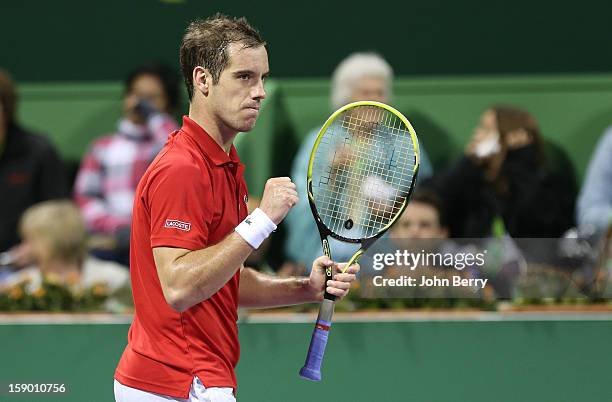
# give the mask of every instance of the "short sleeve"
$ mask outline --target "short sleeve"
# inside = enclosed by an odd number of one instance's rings
[[[204,171],[197,166],[181,162],[158,167],[160,169],[151,177],[147,197],[147,202],[151,218],[151,247],[174,247],[195,250],[207,247],[210,227],[213,216],[213,201],[212,197],[210,172]]]

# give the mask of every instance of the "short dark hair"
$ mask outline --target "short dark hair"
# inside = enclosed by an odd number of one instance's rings
[[[138,67],[131,71],[126,78],[125,83],[125,89],[126,93],[131,91],[133,85],[137,78],[143,75],[150,75],[156,77],[161,83],[168,102],[168,108],[171,113],[176,111],[178,108],[180,100],[180,93],[178,77],[176,71],[166,64],[159,62],[149,62]]]
[[[421,188],[414,191],[414,192],[410,199],[410,202],[416,202],[428,205],[436,210],[438,214],[438,218],[440,227],[447,227],[448,225],[445,212],[443,207],[443,203],[441,199],[437,194],[432,191],[425,189]]]
[[[0,103],[2,107],[5,121],[6,125],[9,126],[15,122],[16,116],[17,92],[13,81],[8,73],[4,70],[0,70]]]
[[[245,18],[234,18],[218,13],[207,19],[194,21],[189,24],[183,37],[180,49],[180,63],[190,102],[193,96],[193,71],[196,66],[201,66],[207,69],[212,76],[213,84],[217,83],[222,72],[227,66],[229,61],[228,48],[231,43],[242,43],[245,48],[266,46],[266,42],[261,37],[258,31],[249,24]]]

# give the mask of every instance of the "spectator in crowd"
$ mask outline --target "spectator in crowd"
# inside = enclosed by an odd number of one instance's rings
[[[389,231],[389,236],[384,236],[367,250],[360,262],[363,268],[360,277],[363,286],[362,295],[371,298],[411,298],[430,299],[466,297],[464,289],[451,287],[429,287],[390,289],[372,287],[372,278],[381,274],[387,279],[399,279],[407,275],[415,278],[419,284],[425,278],[446,278],[452,281],[454,276],[460,276],[464,278],[482,278],[483,274],[471,259],[467,263],[463,259],[454,267],[448,263],[448,256],[461,256],[477,253],[479,248],[472,244],[463,244],[447,238],[449,233],[446,221],[442,201],[435,193],[422,187],[415,190],[405,210]],[[395,256],[398,251],[401,253],[408,252],[420,257],[417,263],[409,258],[403,260],[399,266],[394,258],[389,264],[382,259],[375,260],[374,256],[387,255]],[[474,297],[473,293],[467,293],[467,297]]]
[[[76,180],[74,192],[75,200],[84,217],[88,230],[96,235],[93,242],[101,248],[95,253],[100,257],[115,260],[127,265],[129,249],[129,235],[133,200],[136,187],[145,170],[165,143],[170,133],[178,128],[177,123],[171,116],[178,106],[179,98],[178,82],[173,71],[164,65],[150,64],[138,68],[128,75],[125,85],[125,92],[123,100],[123,116],[119,121],[116,133],[100,138],[95,141],[82,161]]]
[[[14,83],[6,72],[0,70],[0,195],[0,251],[6,251],[2,256],[3,264],[22,266],[29,262],[30,254],[25,244],[18,245],[19,241],[17,230],[18,219],[27,208],[36,203],[47,200],[66,197],[68,194],[67,181],[62,163],[50,141],[44,136],[33,133],[22,127],[17,120],[17,93]]]
[[[129,285],[129,273],[127,268],[113,262],[101,261],[87,255],[87,234],[84,222],[79,210],[72,202],[64,200],[54,200],[37,204],[27,209],[21,218],[19,228],[23,241],[31,251],[34,265],[21,269],[3,280],[0,287],[9,287],[23,281],[29,281],[28,285],[33,289],[40,287],[44,278],[53,279],[59,283],[84,289],[100,283],[105,286],[112,292]]]
[[[471,139],[465,149],[465,155],[453,168],[432,180],[431,186],[442,197],[452,237],[485,237],[507,233],[513,237],[559,237],[573,224],[573,196],[560,175],[553,172],[544,159],[543,141],[536,120],[526,111],[511,106],[493,106],[483,113]]]
[[[293,162],[291,175],[292,181],[296,183],[300,200],[289,213],[286,219],[287,225],[287,231],[286,254],[289,261],[281,270],[284,275],[292,275],[299,274],[307,267],[312,266],[312,261],[318,256],[322,255],[322,248],[319,234],[312,216],[307,198],[306,182],[307,170],[310,154],[320,128],[316,127],[304,139]],[[374,53],[354,53],[342,61],[335,70],[332,79],[331,103],[333,108],[337,109],[351,102],[363,100],[370,100],[384,102],[389,102],[392,96],[392,90],[393,72],[391,66],[380,56]],[[346,244],[330,238],[331,248],[334,253],[333,258],[337,261],[347,261],[359,247],[352,244]],[[432,168],[427,156],[421,146],[421,166],[419,172],[419,180],[431,176]],[[288,272],[287,266],[293,266],[293,272]]]
[[[405,239],[444,239],[448,237],[448,232],[442,206],[442,202],[436,194],[426,190],[419,189],[411,196],[410,201],[405,210],[394,225],[390,230],[391,237]]]
[[[597,146],[589,165],[584,183],[579,196],[577,207],[577,219],[580,231],[585,234],[603,234],[607,228],[612,225],[612,126],[604,133]]]
[[[370,266],[369,256],[375,253],[393,253],[397,250],[410,250],[416,253],[426,250],[429,252],[436,251],[449,245],[451,242],[445,242],[449,233],[441,200],[436,194],[420,187],[414,191],[404,211],[389,231],[389,236],[382,237],[367,253],[368,257],[362,263],[365,273]]]

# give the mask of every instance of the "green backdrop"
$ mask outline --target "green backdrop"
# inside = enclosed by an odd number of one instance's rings
[[[287,2],[236,0],[149,0],[86,2],[75,0],[22,0],[0,2],[1,66],[10,70],[19,81],[121,80],[133,66],[152,59],[162,59],[177,66],[179,43],[188,21],[221,11],[234,16],[247,16],[269,43],[272,74],[277,77],[328,77],[339,61],[351,52],[359,50],[376,50],[386,57],[399,75],[416,74],[567,73],[612,71],[612,53],[608,51],[612,37],[609,21],[612,10],[612,3],[604,0],[583,0],[579,3],[524,0],[474,0],[452,1],[445,0],[391,1],[380,3],[341,0],[335,1],[316,0]]]
[[[596,142],[606,126],[612,123],[612,75],[558,75],[554,76],[503,76],[474,78],[456,77],[421,78],[400,78],[396,80],[392,104],[405,113],[417,130],[420,140],[438,169],[448,165],[457,157],[478,121],[480,113],[489,105],[497,103],[514,104],[531,111],[540,123],[544,136],[567,151],[580,179],[583,175]],[[267,94],[258,123],[253,131],[239,135],[236,141],[241,157],[248,167],[246,175],[251,194],[260,194],[267,177],[289,174],[292,158],[303,137],[313,128],[322,124],[330,113],[329,94],[329,81],[322,79],[275,79],[267,83]],[[113,131],[120,114],[121,84],[111,82],[82,82],[78,83],[29,83],[20,86],[21,100],[19,113],[22,121],[27,125],[50,135],[65,158],[76,163],[82,156],[90,142],[99,135]]]
[[[243,355],[238,367],[238,400],[244,402],[309,402],[323,399],[341,402],[459,401],[472,402],[609,402],[612,398],[609,377],[612,352],[612,322],[609,318],[571,321],[554,318],[536,322],[529,318],[507,320],[497,314],[483,320],[421,320],[401,322],[339,322],[334,324],[324,365],[324,380],[320,383],[305,382],[296,375],[303,362],[312,328],[312,323],[242,323],[239,329]],[[128,326],[124,324],[66,324],[48,325],[0,324],[2,361],[0,365],[1,401],[72,401],[103,402],[112,401],[112,377],[116,364],[125,345]],[[65,383],[70,391],[62,396],[6,394],[6,387],[9,382],[29,383],[51,382]]]

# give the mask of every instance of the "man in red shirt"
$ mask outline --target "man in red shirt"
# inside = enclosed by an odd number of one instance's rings
[[[359,269],[357,264],[325,284],[324,268],[334,264],[327,256],[316,259],[309,277],[277,279],[242,266],[245,260],[279,224],[299,198],[294,185],[288,177],[270,179],[266,184],[260,207],[247,216],[247,191],[243,175],[244,168],[232,143],[237,133],[251,130],[255,125],[261,102],[265,98],[264,81],[269,72],[266,46],[258,32],[244,20],[217,15],[209,19],[190,23],[181,45],[180,60],[190,99],[189,117],[184,117],[182,128],[171,135],[169,141],[148,169],[137,188],[134,206],[131,240],[131,276],[135,305],[135,317],[128,336],[128,343],[115,373],[115,397],[118,402],[183,400],[220,402],[235,401],[236,379],[234,371],[239,355],[237,328],[237,306],[266,307],[321,301],[324,289],[340,298],[345,296]]]

